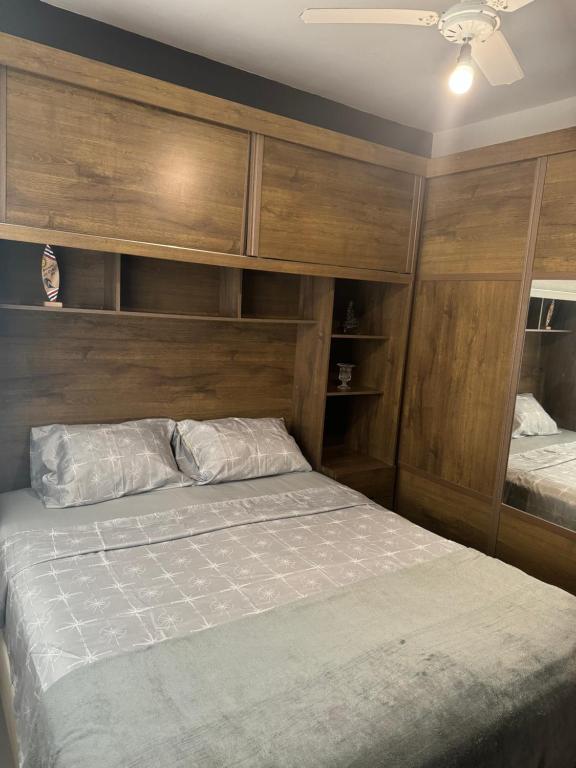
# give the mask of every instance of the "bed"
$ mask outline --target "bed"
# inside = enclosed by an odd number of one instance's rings
[[[560,430],[560,434],[515,438],[511,442],[505,498],[506,503],[539,517],[576,531],[576,432],[568,430]]]
[[[320,474],[304,472],[219,485],[162,490],[71,509],[46,510],[30,489],[0,495],[0,570],[4,631],[14,690],[13,704],[22,764],[26,768],[173,768],[179,766],[270,768],[337,768],[341,766],[401,768],[479,767],[574,768],[576,759],[576,599],[502,563],[430,533]]]

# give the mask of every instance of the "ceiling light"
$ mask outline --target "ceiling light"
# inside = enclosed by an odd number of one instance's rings
[[[463,94],[469,91],[473,83],[475,71],[472,62],[471,43],[465,43],[461,49],[457,64],[449,79],[449,86],[452,92],[456,94]]]

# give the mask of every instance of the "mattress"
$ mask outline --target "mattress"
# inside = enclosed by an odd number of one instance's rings
[[[512,440],[507,473],[507,481],[504,502],[541,518],[576,531],[576,432],[563,429],[559,435],[527,437]]]
[[[312,472],[215,486],[161,490],[82,508],[48,511],[26,490],[0,496],[0,592],[15,692],[14,705],[24,768],[99,768],[248,765],[253,768],[353,765],[377,766],[401,736],[398,757],[386,765],[410,768],[438,765],[513,765],[573,768],[576,701],[566,702],[566,692],[576,689],[575,599],[500,563],[422,529],[330,479]],[[275,738],[262,726],[267,719],[284,746],[271,756]],[[317,687],[337,685],[336,703]],[[503,648],[495,677],[490,655]],[[335,732],[346,743],[334,759]],[[366,723],[355,723],[351,713],[363,710]],[[482,760],[470,757],[471,745],[479,749]],[[428,760],[437,749],[443,754],[439,763]],[[375,692],[358,689],[360,679]]]

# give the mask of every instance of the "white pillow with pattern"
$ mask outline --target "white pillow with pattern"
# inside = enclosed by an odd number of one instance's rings
[[[302,471],[311,471],[311,467],[302,454],[295,440],[288,433],[282,418],[268,418],[254,419],[230,417],[225,419],[203,421],[185,420],[178,423],[174,435],[174,450],[179,468],[198,485],[236,481]]]
[[[516,402],[512,437],[517,438],[525,436],[540,436],[560,434],[557,424],[545,410],[531,393],[517,395]]]

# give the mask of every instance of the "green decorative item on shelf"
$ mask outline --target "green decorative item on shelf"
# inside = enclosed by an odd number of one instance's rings
[[[58,264],[56,257],[50,245],[48,243],[45,247],[42,258],[41,273],[43,286],[47,296],[48,300],[44,302],[44,306],[56,308],[62,308],[62,303],[57,300],[60,287],[60,276]]]
[[[359,326],[359,321],[355,314],[354,309],[354,302],[350,301],[348,304],[346,314],[346,318],[343,324],[343,333],[348,334],[353,334],[357,333]]]

